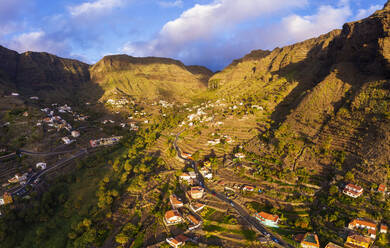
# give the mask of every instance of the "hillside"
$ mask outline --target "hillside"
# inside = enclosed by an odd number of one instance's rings
[[[171,59],[151,57],[143,58],[137,58],[125,55],[116,55],[112,56],[107,56],[90,68],[92,81],[97,83],[104,91],[105,96],[110,95],[119,90],[119,91],[137,99],[141,99],[156,100],[161,99],[182,101],[187,100],[196,93],[206,89],[206,82],[212,73],[208,69],[201,67],[187,67],[179,61]]]

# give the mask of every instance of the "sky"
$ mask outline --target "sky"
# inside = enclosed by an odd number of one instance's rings
[[[251,51],[257,49],[270,50],[321,35],[334,29],[341,28],[344,23],[361,19],[369,16],[385,4],[386,0],[58,0],[54,1],[42,0],[0,0],[0,45],[19,52],[32,51],[52,53],[62,57],[74,58],[90,64],[96,63],[104,56],[114,54],[127,54],[133,56],[151,56],[168,57],[181,60],[187,65],[203,65],[215,71],[222,69],[234,60],[242,57]]]

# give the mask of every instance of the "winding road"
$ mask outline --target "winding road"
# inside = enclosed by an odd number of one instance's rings
[[[265,236],[269,237],[272,241],[283,247],[294,248],[293,246],[287,243],[278,235],[273,233],[267,228],[263,225],[255,218],[248,213],[245,209],[235,202],[229,199],[223,194],[214,191],[209,189],[205,183],[203,176],[200,173],[194,160],[189,159],[182,157],[181,151],[177,144],[177,141],[180,135],[184,130],[177,134],[175,139],[174,144],[177,154],[179,158],[190,163],[195,171],[197,178],[201,185],[205,188],[206,192],[211,193],[218,198],[223,201],[231,205],[237,212],[240,216],[261,233]]]

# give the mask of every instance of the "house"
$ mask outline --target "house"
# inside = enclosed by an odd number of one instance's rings
[[[203,222],[199,220],[194,216],[190,214],[188,216],[187,214],[187,219],[189,220],[192,225],[189,228],[190,231],[195,229],[199,227],[200,227],[200,226],[202,223]]]
[[[202,210],[206,205],[201,203],[195,202],[190,204],[190,209],[196,213],[197,212]]]
[[[278,225],[279,217],[276,215],[272,215],[265,212],[255,213],[255,218],[261,222],[264,225],[271,227],[278,227]]]
[[[80,132],[75,130],[74,129],[71,133],[72,137],[76,138],[80,136]]]
[[[236,153],[234,156],[237,158],[241,159],[245,158],[245,154],[241,153]]]
[[[386,225],[382,224],[381,223],[379,232],[382,233],[386,234],[388,231],[388,226]]]
[[[172,247],[177,248],[184,245],[185,243],[189,238],[181,234],[177,236],[173,238],[174,237],[168,238],[166,239],[167,243],[172,246]]]
[[[353,230],[357,228],[372,230],[376,230],[377,224],[373,222],[368,221],[360,219],[355,219],[349,223],[348,228],[352,230]]]
[[[327,248],[342,248],[342,247],[331,242],[330,242],[324,247]]]
[[[67,137],[63,137],[61,140],[67,145],[71,144],[73,142]]]
[[[41,170],[45,170],[46,168],[46,163],[42,162],[40,162],[36,164],[36,168],[39,169],[40,167]]]
[[[39,97],[35,96],[30,97],[31,100],[39,100]]]
[[[183,222],[183,219],[179,212],[176,210],[170,210],[165,213],[164,220],[167,225],[175,225]]]
[[[192,171],[187,173],[186,172],[182,173],[179,178],[182,180],[189,181],[192,179],[196,179],[196,175],[194,171],[193,173]]]
[[[344,245],[344,247],[349,248],[367,248],[370,246],[371,240],[369,237],[365,237],[359,234],[352,234],[348,236],[346,241]]]
[[[200,172],[203,177],[207,179],[212,179],[213,176],[211,172],[206,167],[202,167],[204,168],[201,168],[199,172]]]
[[[363,188],[357,185],[351,184],[347,184],[344,189],[343,192],[344,194],[354,198],[356,198],[362,195],[363,193]]]
[[[26,110],[23,114],[24,117],[28,117],[29,115],[29,114]]]
[[[245,185],[242,189],[243,191],[247,191],[252,192],[255,190],[255,187],[247,185]]]
[[[320,246],[319,240],[317,235],[312,233],[306,233],[303,238],[300,244],[302,248],[319,248]]]
[[[19,93],[13,92],[12,91],[11,96],[19,96]]]
[[[26,173],[22,175],[18,173],[14,175],[14,177],[8,180],[9,183],[15,183],[23,181],[27,179],[27,173]]]
[[[204,188],[198,186],[196,187],[191,187],[191,190],[187,191],[187,194],[191,197],[189,198],[196,199],[201,199],[203,196],[204,192]]]
[[[170,202],[173,208],[176,209],[182,207],[183,207],[183,203],[182,200],[175,195],[174,194],[170,196]]]
[[[186,152],[182,152],[182,156],[185,158],[188,158],[192,156],[192,154]]]
[[[377,191],[380,193],[386,193],[387,189],[386,185],[384,184],[380,184],[378,187]]]
[[[2,195],[4,196],[0,198],[0,205],[4,205],[11,204],[13,201],[12,195],[7,192],[6,192]]]

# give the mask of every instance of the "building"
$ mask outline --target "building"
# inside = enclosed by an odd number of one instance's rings
[[[27,175],[29,174],[26,173],[22,175],[18,173],[14,175],[14,177],[8,180],[9,183],[17,183],[23,181],[27,179]]]
[[[175,248],[177,248],[184,245],[185,243],[189,238],[181,234],[182,235],[179,235],[175,237],[167,238],[166,240],[168,244]]]
[[[272,215],[265,212],[255,213],[255,218],[261,222],[264,225],[271,227],[278,227],[278,225],[279,217],[276,215]]]
[[[199,172],[201,173],[204,178],[211,180],[213,176],[213,174],[205,167],[203,167]]]
[[[72,143],[72,141],[67,137],[63,137],[62,140],[66,145],[68,145]]]
[[[170,210],[165,213],[164,220],[167,225],[175,225],[183,222],[183,219],[180,213],[176,210]]]
[[[324,247],[327,248],[342,248],[342,246],[337,245],[331,242],[330,242]]]
[[[363,193],[363,188],[357,185],[351,184],[347,184],[344,189],[343,192],[344,194],[354,198],[356,198],[362,195]]]
[[[190,231],[195,229],[201,226],[202,222],[202,221],[199,220],[194,216],[190,214],[191,215],[187,215],[187,218],[192,225],[188,227],[190,228],[189,229]]]
[[[356,229],[356,228],[372,230],[376,230],[377,224],[373,222],[360,219],[355,219],[349,223],[348,228],[352,230]]]
[[[103,138],[96,140],[90,140],[90,144],[92,148],[93,147],[104,146],[113,145],[119,142],[122,138],[122,136],[115,136],[113,137],[107,138]]]
[[[13,201],[12,195],[7,192],[6,191],[3,195],[3,197],[0,197],[0,205],[4,205],[11,204]]]
[[[75,130],[74,129],[71,133],[72,137],[76,138],[80,136],[80,132]]]
[[[361,235],[357,234],[352,234],[348,236],[346,241],[344,245],[344,247],[349,248],[367,248],[370,246],[371,240],[369,237],[365,237]]]
[[[303,238],[300,244],[302,248],[319,248],[320,246],[319,240],[317,235],[312,233],[306,233]]]
[[[42,162],[40,162],[36,164],[36,168],[38,169],[45,170],[46,168],[46,163]]]
[[[197,212],[201,211],[206,205],[201,203],[195,202],[190,204],[190,208],[192,211],[196,213]]]
[[[380,184],[378,187],[377,191],[380,193],[386,193],[387,189],[387,186],[384,184]]]
[[[187,173],[186,172],[182,173],[179,178],[182,180],[187,181],[189,181],[193,179],[196,179],[196,175],[195,172],[192,171]]]
[[[186,152],[182,152],[182,157],[185,158],[190,159],[192,155],[192,154]]]
[[[196,200],[197,199],[201,199],[203,197],[204,193],[204,188],[198,186],[196,187],[191,187],[191,190],[187,191],[187,193],[190,197],[191,198]]]
[[[175,209],[183,207],[183,203],[182,200],[175,195],[171,195],[170,198],[170,202],[173,208]]]
[[[388,226],[386,225],[382,224],[381,223],[379,232],[382,233],[386,234],[388,231]]]
[[[255,187],[247,185],[245,185],[242,189],[243,191],[247,191],[252,192],[255,190]]]
[[[241,153],[236,153],[234,156],[237,158],[241,159],[245,158],[245,154]]]

